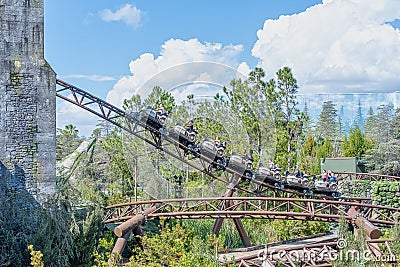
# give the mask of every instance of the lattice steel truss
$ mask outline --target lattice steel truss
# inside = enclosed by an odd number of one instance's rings
[[[226,198],[221,197],[217,198],[174,199],[157,200],[146,201],[113,205],[106,208],[106,214],[104,218],[104,223],[120,222],[128,219],[144,210],[153,204],[158,208],[148,217],[179,218],[185,219],[192,218],[251,218],[274,219],[308,220],[337,222],[342,216],[351,222],[352,218],[347,213],[349,208],[354,207],[361,212],[366,219],[377,226],[390,226],[395,224],[397,218],[400,213],[400,209],[362,203],[327,200],[284,198],[260,197],[234,197]]]

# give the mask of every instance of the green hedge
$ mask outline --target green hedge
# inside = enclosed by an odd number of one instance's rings
[[[343,180],[339,182],[339,189],[344,197],[372,197],[373,204],[387,206],[396,208],[400,207],[400,182],[389,182],[383,181],[375,182],[377,181],[355,180],[352,181],[348,180]]]
[[[374,182],[363,180],[343,180],[338,182],[339,190],[341,193],[342,191],[342,196],[347,197],[358,197],[367,198],[371,197],[372,190],[373,184]]]
[[[374,204],[393,207],[397,208],[400,207],[400,183],[398,182],[375,182],[375,183],[372,189],[372,194],[373,204]]]

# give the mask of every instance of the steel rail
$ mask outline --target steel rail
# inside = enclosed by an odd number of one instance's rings
[[[335,174],[340,175],[343,180],[361,180],[380,181],[389,181],[394,182],[392,181],[398,182],[400,181],[400,177],[396,176],[385,175],[381,174],[369,173],[346,172],[335,172]]]
[[[330,200],[310,199],[281,198],[265,197],[232,197],[228,198],[220,197],[212,198],[172,199],[155,200],[134,202],[114,205],[105,208],[105,216],[103,220],[106,223],[122,222],[132,217],[141,212],[150,206],[157,206],[156,210],[149,215],[149,219],[157,217],[190,219],[215,218],[249,218],[272,219],[309,220],[332,222],[338,222],[342,216],[351,223],[353,219],[347,212],[351,207],[355,207],[366,219],[377,226],[382,226],[387,227],[395,224],[400,213],[400,208],[393,208],[382,206],[363,203]],[[233,205],[225,208],[226,200],[233,201]]]

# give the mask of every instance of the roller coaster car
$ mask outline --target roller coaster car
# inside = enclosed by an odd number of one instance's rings
[[[257,174],[255,175],[255,179],[261,181],[268,183],[271,183],[278,187],[282,187],[282,186],[286,181],[285,177],[281,174],[280,169],[276,169],[272,170],[268,168],[264,167],[260,167]]]
[[[185,128],[179,125],[175,125],[169,132],[169,136],[173,139],[179,143],[179,147],[184,150],[186,155],[190,150],[190,152],[195,153],[199,150],[196,144],[196,134],[197,133],[193,132],[188,133]]]
[[[209,171],[212,169],[220,170],[224,170],[226,166],[226,161],[224,156],[225,152],[225,151],[224,147],[216,147],[214,142],[208,140],[204,140],[200,145],[199,147],[201,155],[205,157],[206,161],[210,162]]]
[[[338,190],[338,186],[337,182],[332,182],[326,181],[318,180],[314,182],[314,190],[317,192],[329,193],[334,197],[340,197],[341,193]]]
[[[139,112],[139,117],[140,121],[144,123],[150,128],[147,129],[159,131],[165,127],[167,119],[167,115],[163,115],[157,116],[157,114],[153,109],[149,108]]]
[[[286,177],[286,181],[289,186],[296,187],[304,188],[309,189],[311,185],[311,183],[308,177],[297,177],[293,175],[289,175]]]
[[[253,166],[251,161],[247,161],[245,160],[241,157],[236,155],[233,155],[229,157],[227,168],[232,171],[240,175],[246,179],[248,180],[252,180],[255,176],[253,172]]]

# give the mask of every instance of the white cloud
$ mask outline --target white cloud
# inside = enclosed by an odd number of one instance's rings
[[[396,0],[324,0],[322,4],[316,5],[299,14],[280,17],[276,20],[266,20],[263,28],[257,32],[258,39],[253,48],[252,55],[260,59],[259,64],[266,70],[268,75],[272,75],[280,68],[284,66],[291,67],[300,86],[300,92],[305,93],[336,92],[353,92],[392,91],[399,90],[400,84],[400,31],[387,23],[400,18],[400,1]]]
[[[92,75],[76,74],[71,74],[69,75],[65,75],[61,77],[66,78],[73,78],[86,79],[88,80],[101,82],[104,81],[110,81],[117,80],[113,77],[109,76],[105,76],[93,74]]]
[[[57,116],[56,127],[63,129],[65,125],[72,124],[76,126],[79,131],[79,135],[86,136],[88,137],[99,122],[100,118],[93,114],[69,102],[58,100],[57,103]],[[70,94],[67,98],[73,98]]]
[[[136,7],[130,4],[126,4],[114,12],[109,9],[106,9],[100,12],[100,15],[103,20],[107,22],[112,21],[122,21],[124,22],[135,29],[139,27],[141,23],[142,15],[142,11]]]
[[[107,101],[120,107],[124,99],[130,98],[134,94],[139,94],[144,98],[156,84],[166,90],[169,90],[174,88],[178,91],[178,95],[183,95],[182,90],[186,88],[185,93],[202,94],[206,94],[205,85],[210,85],[211,90],[215,91],[215,87],[229,86],[229,82],[233,79],[239,77],[243,78],[245,76],[237,70],[239,65],[241,71],[245,71],[249,69],[246,63],[239,64],[238,57],[243,49],[242,45],[228,45],[224,46],[218,43],[202,43],[195,39],[188,40],[170,39],[163,44],[161,50],[160,55],[156,57],[152,54],[147,53],[130,62],[129,66],[132,75],[121,78],[114,86],[107,96]],[[196,83],[196,86],[188,86],[192,83]],[[195,92],[194,88],[202,88]]]

